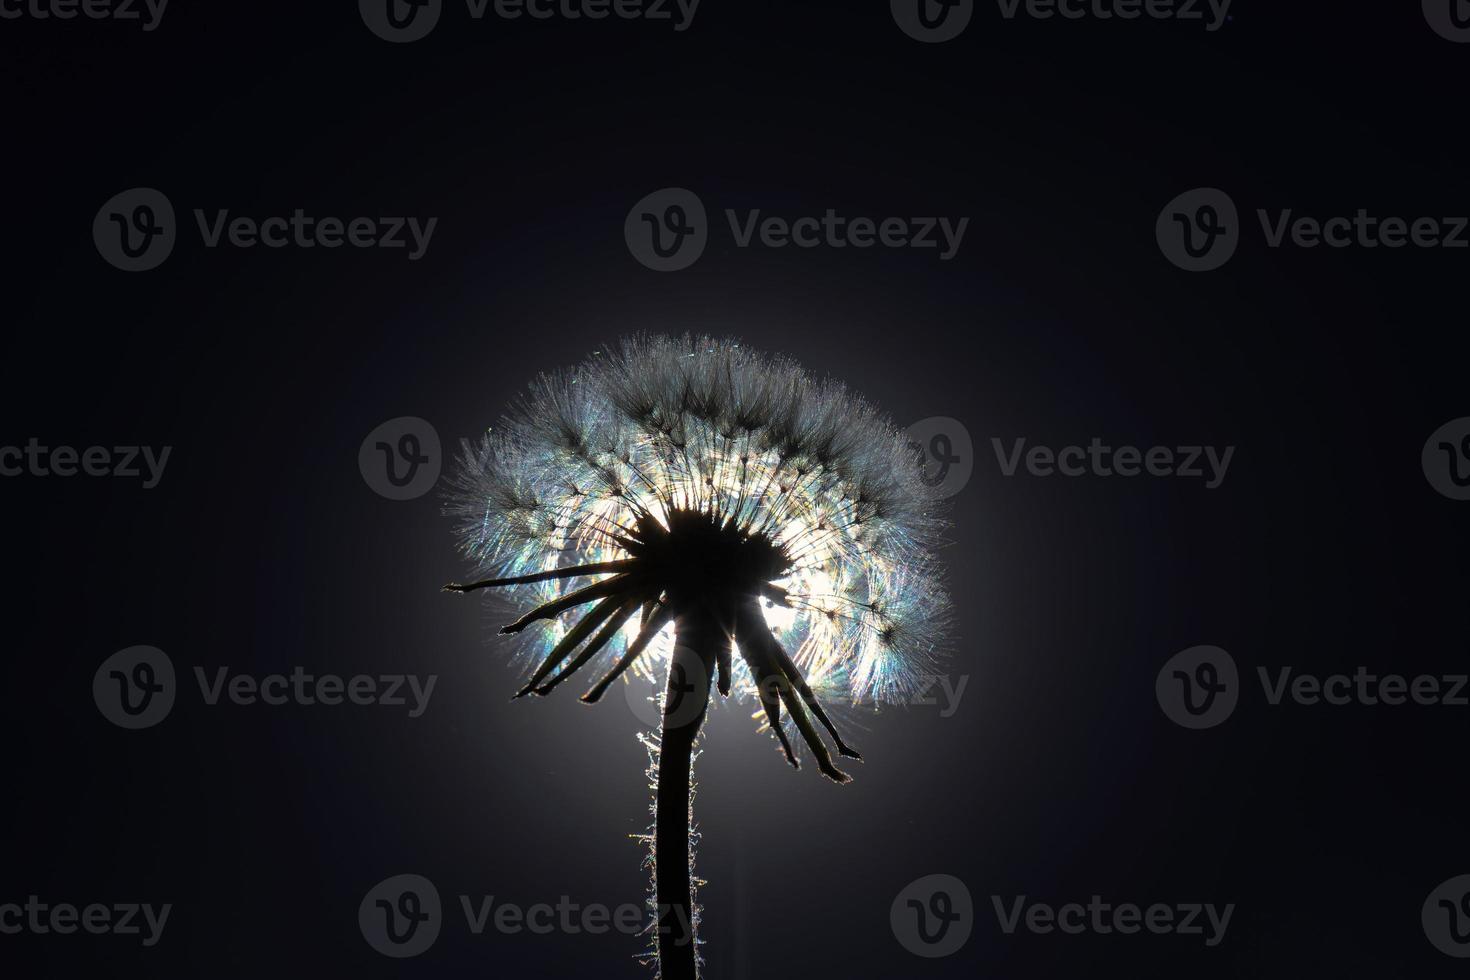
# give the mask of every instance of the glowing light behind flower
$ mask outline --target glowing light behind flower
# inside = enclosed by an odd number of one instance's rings
[[[627,558],[622,541],[645,513],[667,528],[671,511],[700,511],[749,535],[764,535],[784,552],[790,564],[762,605],[766,621],[816,691],[845,693],[853,702],[902,700],[934,665],[939,641],[948,625],[948,606],[930,554],[941,525],[939,506],[901,432],[865,401],[835,382],[815,379],[787,359],[756,354],[731,341],[688,336],[635,338],[594,356],[579,367],[541,376],[500,425],[466,448],[449,510],[460,520],[461,548],[482,574],[504,578]],[[574,610],[522,633],[529,656],[543,653],[569,630],[579,614]],[[663,676],[674,647],[672,626],[666,627],[632,668],[643,676]],[[579,584],[563,579],[515,586],[512,603],[542,605],[576,589]],[[597,656],[615,663],[640,631],[635,616]],[[750,673],[741,669],[735,679],[750,693]]]

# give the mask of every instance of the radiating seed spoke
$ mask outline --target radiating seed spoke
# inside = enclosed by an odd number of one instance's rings
[[[480,589],[510,586],[558,579],[624,571],[633,567],[636,563],[636,559],[627,559],[554,569],[538,573],[508,578],[490,579],[464,584],[454,583],[446,584],[442,590],[461,594]]]
[[[586,703],[594,703],[602,697],[608,686],[627,670],[667,622],[673,618],[674,610],[671,603],[665,603],[660,605],[640,631],[639,635],[628,648],[624,655],[610,671],[590,690],[579,699]]]
[[[567,610],[594,600],[625,590],[633,581],[631,576],[624,574],[585,587],[542,605],[532,610],[513,623],[501,628],[500,633],[505,634],[519,632],[535,621],[553,618]]]

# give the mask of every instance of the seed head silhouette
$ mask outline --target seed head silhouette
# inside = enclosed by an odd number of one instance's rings
[[[665,678],[661,732],[653,748],[656,790],[653,842],[657,919],[653,940],[663,980],[689,980],[697,975],[697,911],[691,885],[691,761],[714,683],[721,695],[749,695],[791,766],[800,766],[793,742],[799,739],[823,775],[840,784],[851,778],[834,764],[833,755],[861,759],[838,731],[817,693],[870,704],[902,700],[936,667],[950,614],[933,552],[943,523],[940,505],[903,433],[872,406],[834,381],[816,379],[788,359],[751,352],[734,341],[697,336],[630,338],[571,369],[544,374],[479,443],[466,443],[447,507],[478,580],[444,587],[454,593],[503,588],[528,610],[500,632],[521,635],[534,668],[516,696],[546,695],[584,668],[599,676],[581,699],[591,704],[628,673]]]

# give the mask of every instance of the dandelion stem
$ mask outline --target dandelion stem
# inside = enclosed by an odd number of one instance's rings
[[[710,613],[694,609],[676,621],[676,649],[671,662],[664,703],[657,777],[654,852],[655,886],[658,915],[656,941],[659,960],[659,980],[694,980],[698,976],[692,889],[691,818],[691,775],[693,746],[707,714],[710,683],[720,651],[729,647],[730,637]]]

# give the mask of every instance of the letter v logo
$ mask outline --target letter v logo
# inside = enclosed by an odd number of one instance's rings
[[[365,24],[377,37],[392,43],[409,43],[426,37],[436,26],[442,12],[442,0],[359,0],[360,13]]]

